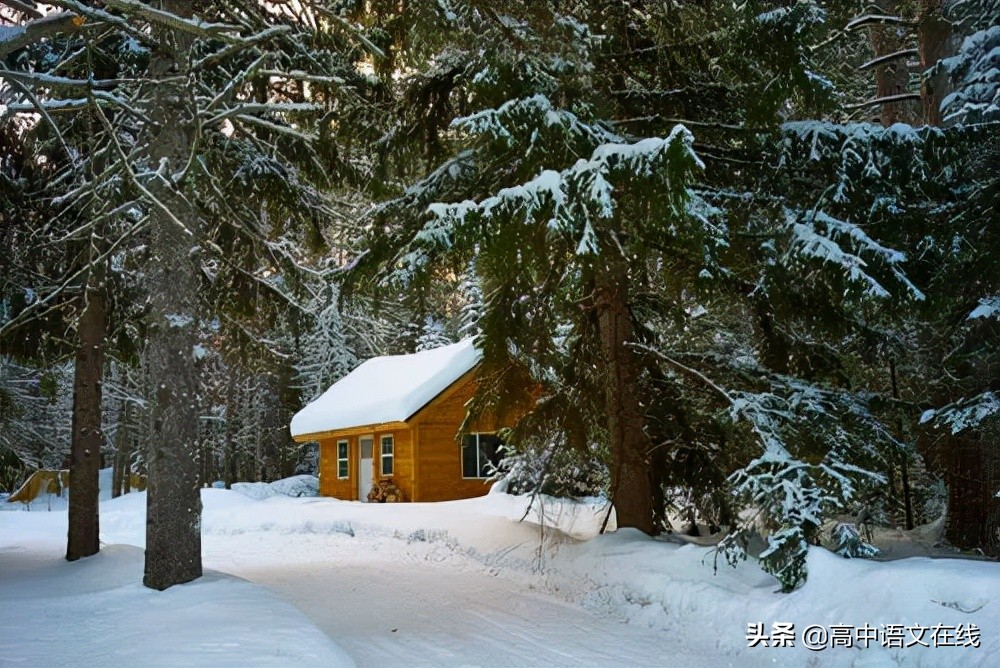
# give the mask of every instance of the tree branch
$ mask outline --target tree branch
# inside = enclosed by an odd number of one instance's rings
[[[78,31],[84,24],[84,18],[71,12],[60,12],[31,21],[22,26],[10,27],[0,27],[0,61],[9,54],[47,37],[61,33]]]
[[[859,66],[858,70],[863,71],[888,62],[913,55],[919,55],[919,49],[905,49],[870,60]]]
[[[0,5],[5,5],[14,9],[28,16],[33,19],[38,19],[43,18],[44,15],[35,8],[33,4],[26,3],[19,0],[0,0]]]
[[[106,5],[124,11],[128,11],[133,18],[139,18],[162,27],[190,34],[199,37],[213,37],[229,41],[233,39],[228,33],[237,30],[239,26],[209,23],[200,20],[183,18],[171,12],[158,9],[137,0],[105,0]]]
[[[869,14],[852,20],[845,26],[845,30],[849,31],[869,25],[891,23],[910,27],[914,27],[918,24],[914,21],[910,21],[898,16]]]
[[[917,93],[906,93],[876,98],[860,103],[853,104],[844,106],[847,109],[857,109],[909,100],[920,100],[921,96]]]

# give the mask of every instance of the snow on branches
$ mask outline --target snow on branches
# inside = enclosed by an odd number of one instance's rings
[[[401,257],[395,277],[404,281],[428,262],[428,253],[453,247],[456,235],[472,238],[497,234],[488,221],[494,220],[534,222],[542,219],[551,238],[570,239],[577,255],[598,254],[600,247],[596,225],[617,215],[617,199],[633,182],[642,181],[663,205],[662,231],[680,237],[683,221],[690,221],[716,245],[724,245],[723,231],[710,218],[712,209],[686,187],[675,187],[674,181],[684,183],[704,166],[693,150],[693,135],[684,127],[678,124],[667,137],[655,137],[629,142],[595,124],[584,123],[571,112],[554,110],[546,97],[537,95],[527,99],[507,102],[499,108],[456,120],[454,126],[486,139],[486,144],[512,144],[517,138],[528,144],[528,153],[545,150],[553,142],[540,140],[540,133],[555,129],[560,141],[559,146],[593,146],[590,155],[563,169],[543,168],[534,178],[522,184],[502,189],[478,202],[434,203],[427,208],[431,218],[416,235],[407,253]],[[557,159],[569,154],[556,149]]]

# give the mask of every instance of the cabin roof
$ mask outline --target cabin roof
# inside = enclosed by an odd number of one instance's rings
[[[481,352],[475,348],[471,338],[458,343],[414,354],[378,357],[368,360],[333,385],[318,398],[296,413],[291,422],[291,435],[295,437],[368,425],[406,421],[481,361]]]

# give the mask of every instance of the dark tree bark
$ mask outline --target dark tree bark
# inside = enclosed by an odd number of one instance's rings
[[[942,58],[946,57],[951,33],[951,25],[942,14],[944,0],[923,0],[918,25],[918,47],[922,71],[926,72],[937,64]],[[924,76],[921,83],[921,97],[923,108],[924,121],[926,125],[939,126],[942,122],[940,103],[946,94],[947,76],[943,73],[939,72],[929,76]]]
[[[99,479],[100,457],[103,440],[101,417],[102,384],[104,364],[105,308],[99,271],[92,270],[84,295],[86,301],[78,326],[79,344],[75,360],[74,391],[69,482],[67,560],[73,561],[99,552]]]
[[[912,506],[912,494],[909,479],[909,454],[903,447],[896,447],[900,467],[905,519],[905,530],[913,530],[914,522]],[[890,370],[892,393],[894,399],[899,400],[900,396],[897,379],[897,373],[895,359],[890,358]],[[896,438],[900,441],[904,441],[904,433],[902,417],[897,416],[896,423]]]
[[[996,496],[1000,486],[1000,421],[994,417],[985,420],[979,425],[956,434],[945,428],[935,444],[936,453],[944,471],[944,478],[949,490],[945,535],[951,544],[962,549],[977,550],[992,556],[1000,556],[1000,499]],[[990,389],[1000,388],[1000,360],[990,352],[996,350],[1000,326],[981,318],[970,330],[958,354],[967,360],[952,371],[964,381],[959,385],[948,388],[948,393],[937,398],[934,404],[941,405]]]
[[[614,249],[608,249],[602,256],[605,260],[605,269],[598,271],[595,280],[595,303],[599,343],[606,379],[604,400],[612,455],[611,492],[619,527],[634,527],[650,535],[655,533],[650,458],[651,445],[645,430],[645,413],[641,404],[642,393],[639,384],[639,365],[635,351],[628,345],[635,340],[628,301],[627,270]]]
[[[909,70],[905,58],[897,58],[876,66],[876,99],[888,98],[908,92]],[[873,25],[871,36],[874,55],[879,58],[907,49],[907,36],[898,25],[887,23]],[[914,108],[915,103],[907,101],[897,101],[880,104],[880,123],[887,128],[897,122],[910,123],[918,123],[919,119]],[[897,15],[900,11],[900,0],[878,0],[876,4],[884,15]]]
[[[179,191],[183,184],[158,182],[152,192],[159,202],[150,202],[151,229],[148,280],[150,298],[148,355],[152,403],[148,469],[147,524],[144,585],[161,590],[202,576],[200,519],[201,511],[198,440],[197,379],[194,351],[197,340],[200,220],[197,212]],[[149,162],[171,176],[182,173],[196,142],[197,120],[184,72],[189,63],[190,37],[180,32],[162,29],[157,36],[160,46],[154,50],[150,65],[150,74],[155,86],[148,112],[155,125],[149,140]],[[195,6],[192,1],[167,0],[158,5],[180,16],[191,17]]]
[[[112,497],[115,498],[130,491],[131,483],[132,419],[133,410],[129,401],[125,401],[121,407],[118,431],[116,435],[112,490]]]
[[[233,484],[236,480],[237,464],[235,440],[235,427],[237,403],[238,368],[234,365],[229,368],[227,380],[226,409],[224,467],[224,481],[226,489],[231,489]]]
[[[940,447],[948,449],[943,454],[946,464],[946,480],[949,490],[948,514],[946,521],[945,536],[949,543],[962,549],[979,550],[990,556],[1000,556],[1000,500],[996,496],[1000,479],[1000,428],[995,426],[972,433],[949,436]]]

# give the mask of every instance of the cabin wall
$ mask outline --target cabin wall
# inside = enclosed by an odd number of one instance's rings
[[[370,435],[374,437],[372,464],[372,481],[391,480],[402,492],[404,500],[413,500],[413,439],[410,429],[401,430],[376,430],[363,434],[344,436],[333,435],[320,441],[319,462],[320,495],[332,497],[343,500],[359,500],[360,453],[359,438]],[[381,437],[385,435],[392,435],[394,439],[394,457],[393,474],[389,476],[381,476]],[[349,462],[349,476],[345,479],[339,479],[337,475],[337,441],[348,440]],[[366,497],[368,489],[363,492]]]
[[[439,501],[469,498],[485,495],[490,486],[482,479],[466,479],[462,478],[461,444],[457,437],[459,428],[466,415],[466,403],[473,397],[476,387],[475,381],[469,378],[452,387],[425,407],[412,421],[416,444],[416,464],[417,474],[416,501]],[[470,431],[491,432],[496,430],[495,420],[485,419],[473,424]]]
[[[333,438],[320,440],[319,465],[320,495],[332,497],[343,500],[357,500],[358,461],[357,440],[349,438],[349,478],[340,480],[337,475],[337,442],[343,439]]]
[[[413,458],[413,441],[410,429],[387,432],[375,432],[375,473],[374,480],[383,480],[390,479],[400,490],[405,501],[414,501],[413,494],[414,473]],[[381,435],[394,435],[394,470],[391,476],[380,476],[380,454]]]

